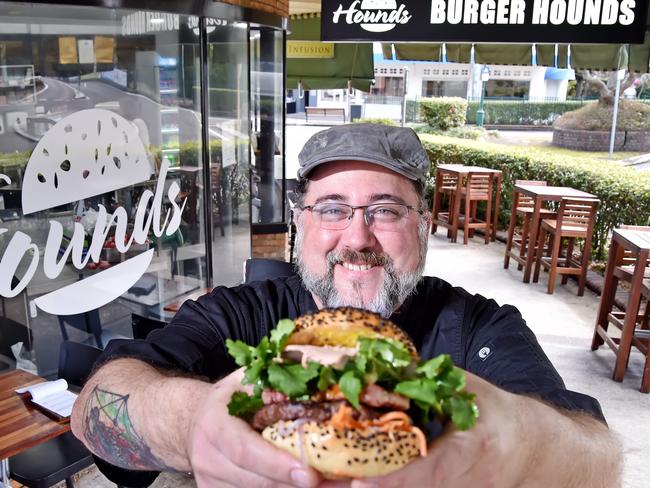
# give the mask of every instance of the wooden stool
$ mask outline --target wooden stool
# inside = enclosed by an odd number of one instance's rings
[[[643,279],[648,273],[648,257],[650,253],[650,227],[632,226],[622,226],[613,232],[603,288],[591,347],[594,351],[605,342],[616,354],[616,361],[613,376],[614,381],[622,381],[627,367],[632,346],[634,346],[646,356],[641,391],[645,393],[650,392],[650,362],[647,357],[650,338],[649,322],[650,308],[647,303],[650,298],[650,281]],[[613,311],[617,285],[622,280],[631,283],[625,312]],[[608,327],[610,323],[621,331],[620,338],[608,335]],[[641,297],[645,297],[646,301],[645,313],[640,313]],[[633,259],[634,265],[630,265]]]
[[[557,220],[546,219],[542,221],[537,249],[536,264],[534,273],[533,282],[538,282],[541,265],[549,271],[548,293],[553,294],[556,274],[562,274],[562,284],[566,284],[569,275],[578,275],[578,297],[583,295],[586,282],[586,277],[597,208],[599,201],[594,199],[570,198],[562,198],[557,215]],[[576,238],[581,238],[585,240],[581,260],[577,261],[573,259],[573,251]],[[551,251],[550,257],[542,256],[547,234],[551,239],[550,247]],[[565,258],[560,260],[563,238],[569,239]]]
[[[517,270],[522,270],[526,260],[529,234],[531,221],[534,213],[534,199],[515,190],[514,195],[508,232],[504,262],[504,268],[508,269],[511,256],[518,263]],[[535,180],[516,180],[515,185],[547,186],[547,182]],[[542,209],[540,212],[540,219],[555,219],[556,214],[553,210]],[[523,222],[519,233],[517,233],[518,223],[519,217],[523,217]],[[535,233],[539,235],[539,227]]]
[[[462,178],[455,174],[443,173],[439,173],[436,179],[436,184],[435,191],[438,196],[434,201],[432,212],[432,220],[431,233],[435,234],[438,224],[448,228],[447,237],[453,239],[452,230],[455,217],[456,219],[459,212],[455,211],[456,205],[456,194],[460,193],[460,186],[462,182]],[[440,208],[442,205],[442,195],[447,195],[448,207],[445,209]]]
[[[485,244],[489,244],[491,227],[492,209],[492,195],[494,175],[487,173],[469,173],[467,180],[466,185],[461,188],[461,199],[465,201],[464,209],[464,213],[459,215],[459,223],[463,223],[463,243],[467,245],[471,230],[478,228],[483,228],[485,233]],[[477,203],[480,201],[486,201],[487,205],[485,221],[478,219],[476,215],[477,209]]]

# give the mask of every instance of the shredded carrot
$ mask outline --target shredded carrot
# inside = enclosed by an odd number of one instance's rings
[[[416,434],[417,437],[420,444],[420,455],[424,458],[427,454],[427,443],[426,438],[424,434],[418,427],[412,426],[411,431]]]
[[[401,411],[393,411],[388,413],[381,416],[376,422],[379,424],[395,420],[398,420],[406,422],[410,424],[410,419],[406,413]]]

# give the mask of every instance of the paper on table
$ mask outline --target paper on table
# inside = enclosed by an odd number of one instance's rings
[[[65,379],[58,379],[60,380],[45,382],[15,390],[18,394],[27,393],[31,394],[31,401],[44,409],[61,417],[70,417],[73,404],[77,397],[75,393],[68,391],[68,385]]]

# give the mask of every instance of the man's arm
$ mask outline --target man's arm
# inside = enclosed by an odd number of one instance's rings
[[[130,470],[164,470],[193,471],[198,486],[266,486],[270,487],[303,486],[314,486],[321,480],[314,470],[302,467],[300,461],[268,443],[244,421],[228,414],[227,405],[233,392],[241,389],[242,372],[239,370],[214,384],[188,378],[170,376],[141,361],[133,359],[117,359],[102,366],[86,384],[74,406],[71,421],[72,431],[91,451],[111,464]]]
[[[476,426],[465,432],[451,430],[433,442],[427,456],[388,476],[352,482],[352,488],[400,488],[406,486],[420,486],[449,488],[474,486],[506,488],[519,487],[543,488],[553,486],[568,488],[586,487],[605,488],[620,486],[622,463],[620,443],[605,425],[586,414],[561,411],[529,397],[506,392],[467,372],[467,389],[476,393],[480,416]]]

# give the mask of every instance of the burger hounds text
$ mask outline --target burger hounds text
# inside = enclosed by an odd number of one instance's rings
[[[636,5],[636,0],[533,0],[531,23],[535,25],[558,25],[566,23],[570,25],[631,25],[635,19],[634,9]],[[491,25],[524,24],[526,16],[526,0],[431,0],[430,24],[476,24]],[[355,0],[347,10],[341,4],[333,15],[333,23],[337,24],[342,16],[347,24],[405,24],[413,17],[402,4],[395,10],[382,9],[378,10],[360,9],[360,0]]]
[[[102,248],[112,226],[115,225],[115,246],[118,252],[125,254],[134,241],[142,245],[147,239],[150,229],[156,237],[161,237],[164,233],[169,236],[179,229],[181,222],[181,216],[187,201],[186,197],[180,206],[177,200],[181,189],[177,182],[172,181],[167,190],[167,197],[174,210],[167,209],[161,224],[163,200],[166,176],[170,162],[164,161],[161,166],[155,192],[144,190],[138,202],[131,236],[127,240],[128,230],[128,215],[124,207],[117,207],[113,214],[109,214],[104,206],[100,204],[89,248],[84,256],[85,230],[81,223],[76,222],[70,244],[59,257],[60,250],[64,248],[63,226],[60,222],[51,220],[47,240],[43,254],[43,271],[50,280],[58,277],[71,254],[73,265],[78,269],[83,269],[91,258],[95,262],[99,261]],[[36,272],[40,255],[38,246],[32,242],[30,237],[21,231],[15,231],[0,260],[0,296],[14,297],[26,287]],[[20,282],[12,290],[12,279],[24,258],[31,260]],[[8,183],[12,181],[6,176],[0,174],[0,179]],[[7,232],[7,228],[0,228],[0,234]]]

